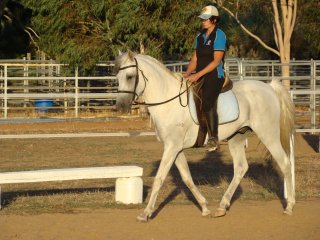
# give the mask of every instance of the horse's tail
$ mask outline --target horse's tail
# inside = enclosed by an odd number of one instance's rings
[[[273,79],[270,84],[273,89],[278,97],[280,104],[280,137],[281,143],[284,149],[287,154],[287,156],[290,156],[293,147],[292,145],[293,141],[294,127],[294,105],[292,101],[289,93],[285,87],[277,80]]]

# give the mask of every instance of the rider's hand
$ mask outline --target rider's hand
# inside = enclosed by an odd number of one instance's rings
[[[186,72],[184,73],[182,73],[183,78],[188,78],[186,77],[190,76],[190,74]]]
[[[198,81],[200,77],[201,76],[199,76],[196,74],[193,74],[189,75],[187,78],[186,76],[186,80],[192,83]]]

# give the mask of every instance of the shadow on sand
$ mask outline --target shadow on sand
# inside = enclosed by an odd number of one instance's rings
[[[304,134],[303,137],[304,139],[315,152],[319,152],[320,150],[320,145],[319,147],[320,141],[320,135],[312,134]]]
[[[108,187],[102,188],[104,187],[101,187],[97,188],[75,188],[55,189],[35,190],[15,191],[2,193],[1,203],[1,207],[4,208],[8,207],[13,202],[20,197],[25,196],[31,197],[36,196],[47,196],[59,194],[79,194],[86,193],[107,192],[113,192],[115,191],[115,187]]]
[[[197,186],[203,185],[218,186],[223,181],[230,183],[233,177],[233,163],[225,163],[222,159],[222,153],[216,152],[214,153],[207,153],[205,157],[198,162],[194,163],[188,163],[194,181]],[[283,199],[283,178],[273,166],[273,161],[269,160],[263,163],[249,163],[249,169],[244,178],[250,178],[250,180],[266,189],[270,192],[276,194],[284,208],[285,202]],[[170,172],[176,188],[169,194],[165,200],[161,202],[151,217],[155,218],[164,207],[173,200],[183,191],[189,200],[193,202],[201,211],[200,207],[190,191],[184,184],[181,179],[178,169],[174,165]],[[231,204],[241,196],[243,192],[241,185],[239,185],[232,198]],[[154,165],[152,176],[155,176],[160,162]]]

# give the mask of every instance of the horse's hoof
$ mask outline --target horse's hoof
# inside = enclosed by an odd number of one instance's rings
[[[286,209],[286,211],[285,209],[283,213],[286,215],[291,216],[292,216],[293,212],[291,209]]]
[[[202,216],[204,217],[211,216],[211,211],[207,209],[207,210],[202,211]]]
[[[147,221],[148,223],[148,215],[147,214],[143,212],[142,214],[141,212],[141,214],[137,216],[137,221],[146,223]]]
[[[221,217],[226,215],[226,210],[227,209],[219,208],[215,211],[214,217]]]

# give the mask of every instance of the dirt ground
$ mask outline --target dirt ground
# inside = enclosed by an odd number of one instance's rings
[[[320,200],[298,202],[293,216],[286,216],[281,213],[282,209],[278,201],[256,201],[236,202],[228,214],[222,218],[202,218],[199,211],[194,205],[167,205],[156,217],[147,223],[136,222],[135,218],[141,210],[133,209],[122,210],[118,209],[98,210],[83,210],[78,213],[70,214],[46,214],[27,216],[19,216],[15,215],[1,216],[0,222],[1,234],[1,239],[42,239],[51,240],[55,239],[68,240],[98,240],[103,239],[154,240],[211,239],[251,239],[300,240],[304,239],[313,240],[319,239],[320,233]]]
[[[137,207],[122,209],[79,209],[75,212],[63,214],[59,213],[47,214],[5,214],[0,216],[0,239],[6,240],[17,239],[69,239],[91,239],[147,239],[151,240],[172,239],[265,239],[288,239],[292,240],[299,239],[320,239],[320,198],[297,201],[293,216],[282,215],[283,208],[279,200],[264,201],[238,200],[233,203],[230,210],[224,218],[203,218],[198,208],[192,204],[167,204],[157,213],[155,218],[145,224],[137,222],[135,218],[144,209]],[[152,128],[147,120],[143,121],[132,119],[122,121],[92,121],[70,122],[38,123],[18,123],[12,124],[0,123],[0,134],[49,133],[82,132],[105,132],[128,131],[151,131]],[[320,155],[315,152],[318,142],[318,137],[297,135],[296,154],[316,157]],[[215,209],[216,205],[209,205],[211,210]]]

